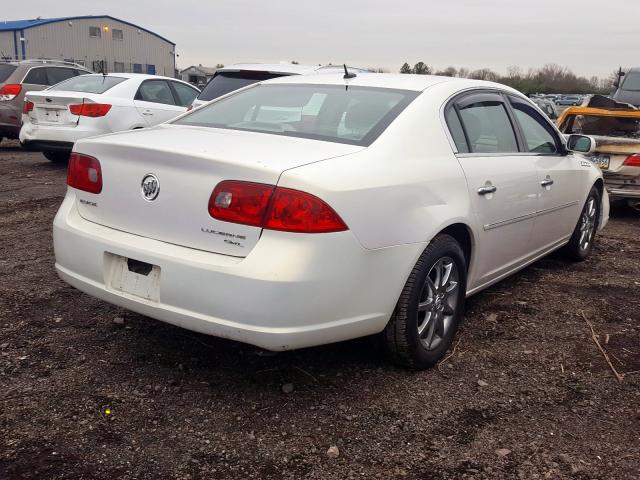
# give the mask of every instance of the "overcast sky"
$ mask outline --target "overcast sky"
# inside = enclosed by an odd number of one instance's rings
[[[476,68],[487,67],[504,73],[509,65],[519,65],[523,70],[552,62],[569,67],[577,74],[606,76],[619,66],[638,66],[637,52],[640,45],[640,1],[608,2],[592,0],[538,0],[527,3],[515,0],[320,0],[220,0],[213,2],[205,0],[110,0],[106,2],[71,0],[29,0],[11,3],[11,9],[3,9],[2,19],[10,20],[32,18],[106,14],[138,24],[175,42],[179,69],[196,63],[214,67],[216,63],[297,61],[301,63],[346,63],[353,66],[383,67],[396,72],[405,61],[411,64],[421,61],[440,69],[449,66]]]

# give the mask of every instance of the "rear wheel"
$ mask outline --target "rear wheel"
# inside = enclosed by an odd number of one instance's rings
[[[56,163],[63,163],[68,161],[71,152],[48,151],[42,151],[43,155],[50,161]]]
[[[582,261],[586,259],[591,251],[594,243],[600,216],[601,197],[597,188],[593,187],[590,192],[581,213],[580,217],[569,242],[564,249],[565,254],[570,260],[577,261]]]
[[[466,286],[466,262],[462,249],[456,240],[448,235],[438,235],[424,251],[410,275],[400,297],[392,317],[383,333],[387,349],[395,361],[404,366],[419,369],[432,367],[440,360],[450,346],[463,315]]]

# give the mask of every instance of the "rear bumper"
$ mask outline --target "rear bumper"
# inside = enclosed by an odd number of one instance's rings
[[[71,152],[74,144],[70,142],[51,141],[41,140],[32,140],[28,141],[23,141],[22,145],[26,150],[35,151],[43,151],[66,152]]]
[[[637,188],[623,188],[607,187],[607,191],[610,197],[614,200],[622,198],[640,199],[640,184]]]
[[[24,146],[32,145],[33,149],[46,150],[66,150],[71,151],[74,143],[81,139],[108,133],[111,132],[84,127],[80,125],[74,126],[55,126],[34,124],[27,121],[23,125],[19,133],[19,139]],[[47,148],[39,148],[40,144],[46,146]],[[61,148],[55,148],[57,144]],[[54,148],[48,148],[48,146],[53,146]]]
[[[118,231],[83,220],[77,211],[75,190],[70,189],[54,221],[54,245],[57,272],[63,280],[82,291],[109,302],[165,322],[203,333],[235,340],[272,350],[287,350],[340,341],[381,332],[388,321],[409,273],[425,245],[415,244],[377,250],[364,250],[350,231],[331,234],[305,235],[265,231],[257,245],[246,258],[238,258],[190,249]],[[108,262],[115,255],[142,261],[161,267],[157,302],[114,289]]]

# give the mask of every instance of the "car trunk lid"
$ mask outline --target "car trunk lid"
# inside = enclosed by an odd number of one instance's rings
[[[24,100],[33,102],[34,106],[32,110],[28,113],[29,119],[34,124],[74,127],[78,125],[80,117],[71,113],[69,106],[87,103],[99,103],[89,94],[78,92],[52,91],[28,92]]]
[[[276,185],[283,170],[358,151],[364,147],[258,133],[187,126],[162,125],[149,129],[104,136],[76,143],[76,151],[97,158],[101,164],[103,183],[102,193],[94,195],[78,191],[80,215],[90,221],[126,232],[174,244],[207,251],[241,257],[246,256],[256,244],[261,234],[261,228],[216,220],[209,215],[208,202],[214,187],[223,180],[237,180]],[[157,178],[159,193],[155,199],[145,198],[142,183],[150,174]]]

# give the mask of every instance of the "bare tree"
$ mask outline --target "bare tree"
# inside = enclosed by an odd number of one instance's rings
[[[416,63],[414,67],[413,68],[412,73],[422,75],[427,75],[432,73],[431,69],[428,65],[421,61],[417,63]]]
[[[471,78],[473,79],[491,81],[498,81],[499,75],[488,68],[484,68],[482,69],[474,70],[471,74]]]
[[[451,66],[450,66],[440,71],[436,71],[436,75],[451,77],[455,77],[458,73],[458,71],[455,67]]]
[[[471,74],[471,70],[465,67],[462,67],[458,69],[458,71],[457,76],[460,78],[470,78]]]
[[[408,74],[412,73],[412,70],[409,64],[405,62],[402,66],[400,70],[400,73],[403,74]]]

